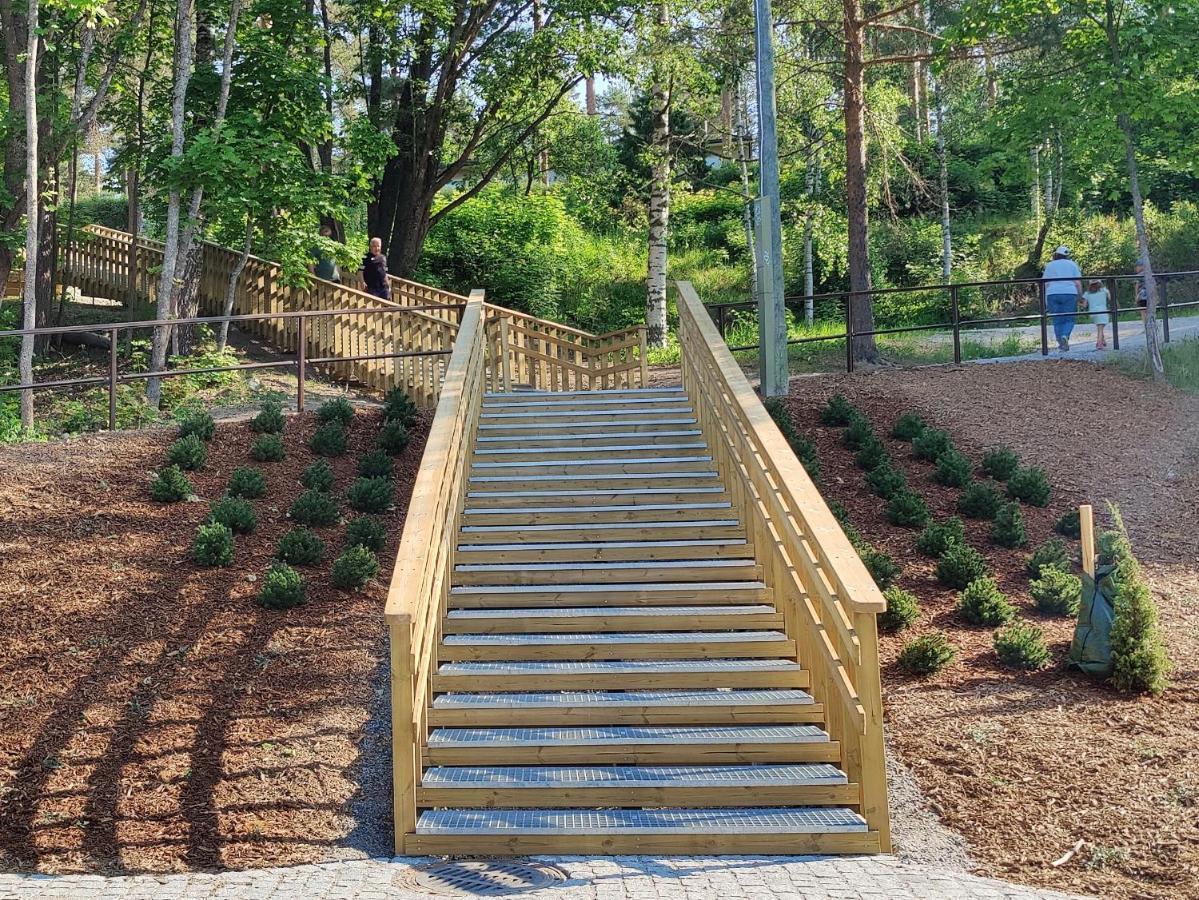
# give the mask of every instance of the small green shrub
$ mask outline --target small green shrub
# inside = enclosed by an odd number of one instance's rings
[[[950,435],[946,431],[929,428],[925,428],[912,442],[913,452],[917,459],[934,462],[943,454],[954,449]]]
[[[355,411],[351,403],[346,397],[337,397],[327,400],[321,404],[317,411],[317,418],[319,422],[324,423],[337,422],[343,426],[348,428],[355,418]]]
[[[185,500],[194,493],[190,480],[178,466],[168,466],[160,471],[151,484],[150,493],[153,500],[162,503],[171,503]]]
[[[890,555],[868,546],[859,550],[860,558],[873,579],[880,590],[886,590],[901,573],[901,569]]]
[[[1064,572],[1069,572],[1071,563],[1065,543],[1061,538],[1051,538],[1036,548],[1026,561],[1026,570],[1029,578],[1039,578],[1044,568],[1057,568]]]
[[[207,461],[207,445],[193,433],[176,440],[167,451],[166,460],[168,464],[189,471],[202,469]]]
[[[1080,514],[1078,509],[1072,509],[1064,514],[1055,522],[1054,529],[1057,533],[1062,535],[1067,538],[1078,539],[1081,537],[1081,529]]]
[[[929,523],[916,539],[915,546],[918,552],[933,558],[938,558],[945,554],[951,546],[965,544],[965,533],[963,521],[957,517],[952,517],[942,522]]]
[[[787,442],[813,481],[819,481],[820,468],[817,451],[814,444],[798,432],[795,427],[789,411],[784,402],[779,398],[769,398],[764,401],[764,405]]]
[[[938,561],[936,568],[936,576],[939,582],[952,589],[963,590],[972,582],[988,574],[988,567],[984,558],[978,551],[966,544],[956,544],[949,547]]]
[[[396,387],[386,393],[384,401],[384,419],[390,421],[398,421],[407,428],[414,424],[418,417],[418,408],[400,387]]]
[[[857,451],[868,443],[877,440],[873,427],[869,420],[860,416],[853,419],[842,434],[841,439],[842,444],[850,450]]]
[[[833,395],[821,410],[819,416],[821,424],[833,426],[847,426],[858,415],[857,411],[841,393]]]
[[[870,471],[866,477],[866,481],[872,492],[884,499],[889,499],[907,489],[907,481],[903,473],[891,466],[889,462],[883,462]]]
[[[183,437],[193,435],[206,442],[211,441],[215,435],[216,426],[213,417],[209,412],[202,410],[195,410],[187,413],[180,419],[178,436]]]
[[[347,491],[347,499],[353,509],[359,512],[368,513],[378,513],[386,511],[393,504],[394,490],[390,481],[382,478],[358,478],[352,483]]]
[[[306,601],[306,587],[302,576],[288,564],[280,562],[273,565],[264,576],[262,585],[256,599],[258,604],[264,608],[278,610],[291,608],[303,605]]]
[[[1126,533],[1118,509],[1112,506],[1112,514],[1116,521],[1115,538],[1112,542],[1112,557],[1116,562],[1116,569],[1110,577],[1115,588],[1113,623],[1111,633],[1113,664],[1112,682],[1120,691],[1159,694],[1165,690],[1172,666],[1167,654],[1158,619],[1158,611]]]
[[[283,432],[286,422],[281,401],[271,399],[264,402],[259,412],[249,423],[251,429],[257,433],[266,434],[279,434]]]
[[[197,528],[192,551],[193,558],[202,565],[212,567],[228,566],[233,562],[234,541],[233,532],[227,525],[217,522],[201,523]]]
[[[982,470],[997,481],[1006,481],[1019,469],[1019,458],[1016,452],[1007,446],[998,446],[987,451],[982,460]]]
[[[377,552],[381,551],[385,545],[386,535],[386,526],[377,519],[367,516],[361,516],[353,519],[347,524],[345,540],[346,546],[363,546],[370,550]]]
[[[990,535],[993,542],[1001,547],[1012,548],[1024,547],[1027,543],[1027,535],[1023,516],[1019,504],[1013,502],[1002,505],[996,514],[992,524]]]
[[[401,454],[410,442],[410,435],[407,429],[400,421],[387,421],[380,429],[377,440],[377,447],[393,457]]]
[[[952,448],[941,455],[937,458],[934,474],[934,480],[943,485],[951,487],[964,487],[970,483],[973,476],[973,463],[966,455]]]
[[[305,469],[300,478],[301,484],[308,489],[329,493],[333,488],[335,480],[333,469],[326,460],[322,459],[313,463]]]
[[[209,520],[225,525],[235,533],[244,534],[252,533],[257,528],[257,521],[253,506],[249,501],[234,497],[225,497],[212,504]]]
[[[289,510],[288,515],[294,522],[309,526],[326,526],[334,524],[338,519],[338,510],[336,504],[330,495],[318,490],[310,489],[295,500]]]
[[[891,431],[891,436],[897,439],[910,442],[916,438],[926,429],[927,425],[921,417],[914,413],[907,413],[900,416],[896,421]]]
[[[338,421],[331,421],[317,427],[310,440],[309,447],[316,454],[328,457],[337,457],[343,455],[347,448],[347,436],[344,426]]]
[[[898,658],[899,667],[910,674],[926,676],[938,672],[947,666],[954,658],[957,652],[943,632],[938,631],[925,634],[909,642],[903,649]]]
[[[262,462],[275,462],[282,461],[286,455],[286,451],[282,439],[279,434],[271,433],[263,433],[254,443],[251,448],[251,455],[253,459]]]
[[[330,576],[331,583],[337,587],[347,589],[357,589],[363,587],[377,574],[379,567],[378,560],[373,552],[360,544],[347,548],[333,563]]]
[[[981,482],[973,482],[967,485],[959,497],[957,505],[957,511],[968,518],[979,519],[993,519],[1003,502],[1002,496],[992,485]]]
[[[993,637],[993,645],[997,655],[1004,665],[1013,668],[1031,670],[1043,668],[1050,661],[1050,653],[1045,643],[1042,629],[1030,623],[1014,622],[1006,627],[998,630]]]
[[[984,576],[971,581],[961,593],[957,606],[958,613],[966,621],[974,625],[995,626],[1007,623],[1015,617],[1016,610],[999,589],[993,578]]]
[[[358,475],[367,478],[384,478],[390,480],[393,476],[393,460],[384,450],[374,450],[360,457],[358,464]]]
[[[886,611],[877,616],[878,627],[886,632],[893,633],[906,629],[916,621],[920,614],[920,606],[915,595],[897,586],[891,586],[884,590],[884,597],[887,603]]]
[[[252,499],[259,499],[267,493],[267,485],[265,477],[261,470],[252,466],[246,466],[235,469],[231,476],[226,492],[229,497]]]
[[[321,560],[324,553],[324,544],[316,534],[307,528],[301,526],[292,529],[282,536],[278,544],[276,552],[276,558],[291,565],[317,565]]]
[[[1051,495],[1051,488],[1045,472],[1038,468],[1021,468],[1011,475],[1008,481],[1007,490],[1008,496],[1037,507],[1047,506]]]
[[[1039,610],[1045,614],[1074,616],[1078,614],[1081,605],[1082,585],[1080,578],[1064,570],[1051,566],[1046,566],[1040,570],[1040,576],[1030,582],[1030,592]]]
[[[886,505],[886,514],[889,521],[898,526],[914,528],[921,528],[927,524],[931,516],[926,503],[920,495],[910,491],[903,491],[892,496]]]
[[[855,462],[858,467],[868,472],[885,463],[889,463],[889,456],[884,444],[878,439],[873,437],[860,446],[855,455]]]

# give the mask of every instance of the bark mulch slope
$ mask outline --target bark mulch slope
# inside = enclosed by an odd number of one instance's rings
[[[966,837],[972,853],[989,874],[1057,888],[1121,897],[1199,897],[1199,491],[1199,400],[1089,364],[1052,362],[975,366],[794,380],[789,402],[798,426],[819,445],[825,496],[843,503],[860,532],[903,565],[899,584],[917,594],[924,610],[913,630],[880,639],[888,734],[945,822]],[[1055,490],[1048,510],[1023,507],[1032,547],[1049,536],[1056,516],[1080,502],[1118,501],[1155,592],[1175,669],[1171,688],[1160,698],[1126,696],[1064,667],[1073,622],[1039,615],[1028,593],[1024,552],[999,549],[988,542],[988,523],[966,521],[970,542],[986,553],[1001,585],[1026,619],[1043,627],[1054,656],[1050,668],[1031,674],[1001,668],[991,648],[991,629],[968,627],[953,612],[957,596],[934,581],[932,562],[913,551],[914,531],[891,526],[835,430],[818,425],[817,409],[833,392],[842,392],[885,433],[900,414],[912,410],[953,434],[956,444],[978,461],[987,447],[1005,443],[1049,473]],[[929,680],[905,676],[893,664],[902,645],[914,635],[943,628],[960,653],[948,669]],[[912,459],[909,445],[887,438],[889,451],[941,520],[953,513],[957,492],[931,481],[931,466]],[[1081,840],[1084,845],[1063,865],[1051,865]]]
[[[219,569],[200,568],[188,558],[193,534],[237,466],[254,464],[248,452],[255,436],[244,423],[219,425],[206,469],[191,476],[200,501],[158,505],[148,497],[148,485],[175,430],[84,437],[70,442],[0,449],[0,867],[49,872],[167,871],[294,864],[345,855],[347,835],[363,826],[350,811],[359,789],[360,746],[375,700],[375,683],[384,648],[381,608],[427,426],[422,423],[396,466],[396,507],[384,516],[390,531],[377,579],[361,592],[339,591],[328,584],[329,563],[342,550],[344,525],[317,529],[328,550],[325,563],[307,571],[309,604],[289,611],[263,611],[253,600],[280,536],[291,526],[285,512],[301,490],[298,475],[314,459],[306,447],[312,424],[290,419],[286,430],[287,460],[261,464],[270,485],[267,497],[253,501],[260,525],[252,535],[237,537],[235,565]],[[379,414],[360,412],[350,432],[350,453],[332,462],[341,492],[355,475],[357,456],[373,447]],[[384,819],[389,800],[377,802]]]

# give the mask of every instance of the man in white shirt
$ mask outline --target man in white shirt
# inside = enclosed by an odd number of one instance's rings
[[[1059,349],[1063,351],[1069,351],[1069,338],[1074,327],[1079,300],[1082,292],[1081,271],[1075,262],[1070,258],[1071,252],[1067,246],[1058,246],[1054,252],[1053,259],[1044,267],[1045,291],[1047,312],[1053,316],[1052,322]]]

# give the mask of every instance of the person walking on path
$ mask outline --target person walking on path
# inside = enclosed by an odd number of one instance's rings
[[[1060,350],[1069,351],[1069,338],[1074,326],[1080,297],[1082,293],[1081,272],[1076,263],[1070,258],[1071,252],[1065,245],[1056,247],[1052,259],[1045,267],[1043,274],[1045,281],[1046,306],[1049,313],[1054,315],[1053,322],[1054,333]]]
[[[320,244],[313,247],[310,253],[313,261],[310,268],[313,275],[324,280],[340,283],[340,277],[336,261]],[[320,237],[332,241],[332,229],[326,225],[322,225],[319,230]]]
[[[364,259],[362,271],[362,277],[366,292],[381,299],[388,300],[390,296],[390,287],[387,274],[387,258],[382,254],[381,245],[381,239],[377,237],[372,237],[369,243],[369,249]]]
[[[1105,334],[1105,327],[1110,321],[1110,293],[1100,280],[1094,279],[1088,282],[1088,290],[1082,295],[1086,302],[1091,321],[1096,327],[1097,335],[1095,349],[1099,350],[1108,349]]]

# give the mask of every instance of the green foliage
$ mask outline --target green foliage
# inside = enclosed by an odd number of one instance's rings
[[[819,481],[820,467],[817,451],[814,443],[799,433],[784,402],[778,398],[768,398],[763,404],[812,480]]]
[[[982,460],[982,468],[985,473],[998,481],[1007,481],[1019,468],[1019,456],[1014,450],[1005,446],[998,446],[987,451]]]
[[[1161,694],[1165,689],[1172,666],[1167,654],[1158,618],[1158,610],[1140,566],[1134,555],[1118,511],[1112,508],[1117,527],[1114,533],[1119,536],[1112,541],[1111,557],[1117,565],[1110,578],[1115,589],[1113,623],[1111,633],[1113,664],[1112,683],[1121,691],[1139,693]]]
[[[268,609],[279,610],[297,607],[307,602],[306,587],[303,578],[296,570],[286,563],[277,562],[266,572],[256,600],[259,605]]]
[[[358,475],[367,478],[384,478],[390,480],[393,476],[393,462],[391,458],[385,451],[378,449],[363,455],[358,462]]]
[[[347,428],[351,425],[355,417],[355,411],[349,400],[345,397],[339,396],[325,401],[318,407],[317,418],[321,424],[336,422]]]
[[[1002,496],[990,483],[974,482],[966,486],[959,497],[957,505],[957,511],[968,518],[979,519],[993,519],[1003,502]]]
[[[957,651],[949,642],[945,634],[940,631],[933,631],[923,635],[909,642],[902,650],[898,658],[898,665],[904,671],[910,674],[924,676],[935,674],[943,669],[955,658]]]
[[[386,539],[386,526],[377,519],[367,516],[359,516],[349,522],[346,529],[345,542],[347,547],[361,546],[375,552],[380,552],[384,548]]]
[[[901,573],[900,567],[889,554],[879,551],[872,547],[867,546],[859,549],[860,558],[873,579],[880,590],[886,590]]]
[[[927,426],[921,416],[914,413],[905,413],[897,419],[891,431],[891,436],[899,440],[912,441],[922,433]]]
[[[244,534],[252,533],[257,528],[257,519],[253,506],[249,501],[235,497],[225,497],[212,504],[209,520],[227,526],[235,533]]]
[[[964,525],[961,519],[957,517],[952,517],[942,522],[932,522],[916,537],[915,546],[920,553],[933,558],[938,558],[945,554],[952,546],[965,544],[965,532]]]
[[[207,447],[203,441],[193,433],[177,439],[166,452],[166,460],[168,465],[189,471],[202,469],[205,465],[207,460]]]
[[[921,611],[918,600],[915,595],[897,586],[890,586],[884,590],[884,597],[887,603],[886,611],[878,615],[877,619],[879,628],[885,632],[894,633],[910,627],[919,617]]]
[[[987,575],[989,571],[985,558],[978,551],[966,544],[953,544],[938,559],[935,571],[937,580],[944,585],[961,591],[974,581]]]
[[[279,541],[276,552],[276,558],[283,562],[293,565],[317,565],[321,560],[324,553],[324,544],[316,534],[307,528],[300,526],[289,530]]]
[[[868,418],[856,415],[842,434],[841,441],[844,446],[851,450],[857,451],[869,443],[878,441],[873,428]]]
[[[216,427],[214,419],[209,412],[202,410],[194,410],[187,413],[180,419],[178,437],[193,435],[205,442],[211,441],[215,434]]]
[[[287,454],[281,435],[273,433],[265,433],[256,439],[251,448],[251,457],[257,461],[264,462],[275,462],[282,461]]]
[[[907,481],[903,473],[891,466],[889,462],[883,462],[867,473],[866,481],[872,492],[884,499],[891,499],[894,495],[907,491]]]
[[[848,426],[856,418],[861,417],[856,408],[840,393],[833,395],[821,410],[819,416],[821,424],[832,426]]]
[[[917,459],[933,462],[937,461],[944,453],[954,449],[950,435],[945,431],[926,427],[912,442],[913,452]]]
[[[251,430],[261,434],[282,434],[286,423],[286,418],[283,412],[282,403],[276,399],[269,399],[263,402],[259,412],[249,423]]]
[[[970,624],[984,626],[996,626],[1011,621],[1016,615],[1016,610],[999,589],[993,578],[983,576],[975,579],[968,584],[959,597],[957,608],[959,615]]]
[[[338,519],[338,509],[336,504],[329,494],[316,489],[310,489],[296,499],[289,510],[288,515],[294,522],[309,526],[327,526],[336,523]]]
[[[233,531],[226,525],[219,522],[201,523],[197,528],[192,551],[193,558],[201,565],[212,567],[220,567],[232,564],[234,556],[234,540]]]
[[[301,484],[308,489],[327,493],[333,489],[335,478],[333,469],[326,460],[322,459],[314,462],[305,469],[300,478]]]
[[[408,429],[417,421],[419,411],[416,405],[401,388],[397,387],[387,392],[384,401],[384,419],[388,421],[397,421]]]
[[[1019,469],[1009,477],[1007,488],[1008,496],[1037,507],[1044,507],[1048,505],[1051,493],[1051,488],[1046,474],[1042,469],[1030,467]]]
[[[1003,504],[995,515],[990,533],[991,539],[997,545],[1008,548],[1024,547],[1027,543],[1027,535],[1022,513],[1019,504],[1013,502]]]
[[[882,442],[875,437],[862,443],[855,455],[855,462],[858,467],[868,472],[881,465],[889,462],[889,457],[886,449]]]
[[[379,563],[374,553],[363,545],[353,545],[348,548],[333,562],[329,579],[334,586],[345,589],[361,589],[378,573]]]
[[[1039,578],[1044,569],[1050,567],[1059,569],[1064,572],[1068,572],[1072,566],[1064,541],[1059,538],[1051,538],[1036,548],[1026,561],[1026,570],[1030,578]]]
[[[964,487],[970,483],[973,475],[973,463],[966,455],[955,449],[951,449],[941,454],[936,460],[934,479],[940,484],[952,487]]]
[[[1074,616],[1078,614],[1081,603],[1082,585],[1080,578],[1064,570],[1051,566],[1041,568],[1039,577],[1030,582],[1030,593],[1041,612],[1048,614]]]
[[[1078,509],[1072,509],[1057,519],[1054,526],[1054,530],[1065,537],[1078,540],[1081,536],[1081,532],[1080,513]]]
[[[1027,670],[1037,670],[1047,665],[1050,659],[1050,653],[1045,643],[1042,629],[1032,624],[1017,621],[997,631],[993,638],[994,649],[1001,662],[1008,667]]]
[[[231,476],[226,492],[228,496],[237,498],[256,499],[263,497],[267,491],[267,484],[264,474],[260,469],[250,466],[236,468]]]
[[[128,201],[125,195],[103,192],[87,197],[79,197],[74,206],[74,221],[76,229],[88,224],[97,224],[120,231],[127,230],[129,223]],[[61,209],[59,213],[60,220],[64,219],[64,213]]]
[[[347,449],[347,435],[344,427],[339,420],[333,420],[317,427],[310,440],[309,446],[313,453],[328,457],[335,457],[343,455]]]
[[[390,481],[384,478],[373,478],[359,477],[351,484],[346,495],[350,506],[356,511],[366,513],[380,513],[385,511],[393,504],[394,496],[394,489]]]
[[[384,423],[380,429],[377,440],[377,448],[391,456],[399,456],[409,444],[410,435],[406,427],[399,420],[391,420]]]
[[[912,528],[921,528],[927,524],[931,516],[926,503],[920,495],[910,491],[904,491],[893,495],[887,503],[886,514],[889,521],[896,525]]]
[[[151,484],[150,489],[151,497],[156,501],[162,503],[171,503],[185,500],[194,493],[192,483],[178,466],[168,466],[161,470]]]

